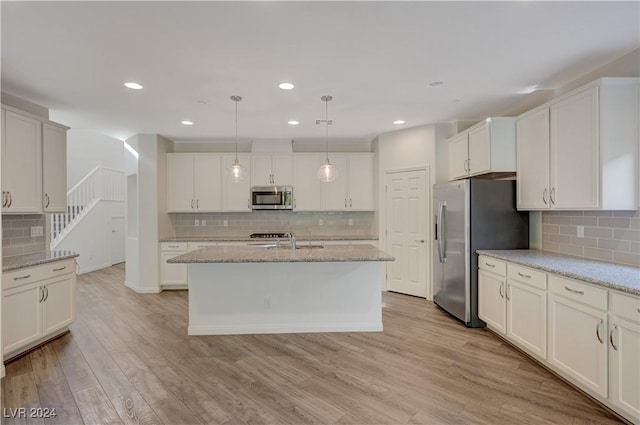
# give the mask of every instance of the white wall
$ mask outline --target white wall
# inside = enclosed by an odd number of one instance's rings
[[[118,170],[123,170],[124,166],[123,141],[92,131],[71,129],[67,133],[67,190],[72,187],[98,165]]]

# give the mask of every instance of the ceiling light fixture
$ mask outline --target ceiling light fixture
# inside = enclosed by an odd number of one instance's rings
[[[298,125],[299,125],[299,121],[294,120],[290,120],[289,122],[288,120],[288,124],[293,126]]]
[[[124,83],[124,86],[130,89],[137,90],[139,90],[143,88],[143,86],[138,83],[134,82],[128,82]]]
[[[286,82],[284,82],[279,84],[279,88],[283,90],[291,90],[295,87],[294,84]]]
[[[321,96],[321,100],[325,102],[325,117],[326,130],[325,134],[326,142],[326,157],[325,161],[318,170],[317,175],[320,180],[327,183],[333,181],[337,179],[339,175],[338,169],[330,162],[328,154],[328,143],[329,141],[328,130],[330,122],[328,118],[328,102],[332,100],[332,96]]]
[[[238,102],[242,100],[241,96],[234,95],[229,98],[235,103],[235,159],[232,165],[226,170],[228,175],[233,182],[238,182],[243,181],[246,173],[239,162],[238,157],[238,132],[237,128],[238,116],[237,108]]]
[[[183,120],[182,122],[181,120],[181,124],[187,126],[191,126],[195,124],[191,121],[187,120]]]
[[[429,84],[429,87],[434,88],[439,87],[444,85],[444,82],[442,81],[434,81]]]
[[[392,122],[394,123],[392,124],[398,125],[405,124],[405,121],[403,120],[396,120]]]

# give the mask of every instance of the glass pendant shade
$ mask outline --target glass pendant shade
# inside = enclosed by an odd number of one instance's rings
[[[242,167],[238,159],[237,152],[238,154],[238,133],[237,129],[238,117],[237,106],[238,102],[242,100],[241,96],[234,95],[229,98],[235,103],[235,159],[231,166],[226,169],[226,174],[232,182],[240,182],[244,180],[246,173]]]
[[[317,174],[318,178],[323,182],[331,182],[337,179],[339,175],[338,169],[334,165],[330,163],[328,157],[323,164],[319,167]]]

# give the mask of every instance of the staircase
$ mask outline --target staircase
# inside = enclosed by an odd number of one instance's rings
[[[118,201],[123,202],[125,198],[124,172],[100,166],[97,166],[73,187],[67,192],[67,212],[51,214],[50,239],[50,248],[55,249],[60,243],[73,229],[91,210],[99,201]]]

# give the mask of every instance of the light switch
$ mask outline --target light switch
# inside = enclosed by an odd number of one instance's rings
[[[199,220],[195,220],[194,222],[194,226],[197,227],[201,226],[200,225],[200,221]]]

